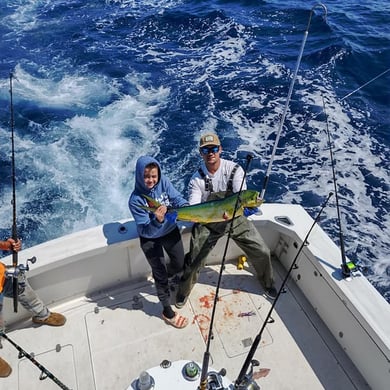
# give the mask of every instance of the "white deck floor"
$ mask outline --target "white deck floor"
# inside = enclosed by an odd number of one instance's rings
[[[102,390],[127,389],[142,371],[157,366],[165,359],[172,361],[183,360],[193,360],[202,365],[219,267],[213,266],[204,269],[185,307],[180,312],[190,317],[190,326],[180,331],[165,324],[160,317],[161,309],[151,280],[132,285],[122,286],[87,298],[83,297],[55,308],[67,316],[67,324],[62,328],[37,327],[27,320],[22,327],[8,332],[8,336],[29,353],[34,353],[35,358],[69,388],[75,390]],[[345,390],[368,389],[361,377],[291,281],[287,286],[287,292],[281,295],[272,315],[274,322],[267,325],[260,345],[254,357],[261,362],[255,370],[255,375],[261,388],[270,390],[293,389],[318,389]],[[211,344],[211,356],[210,367],[218,371],[225,367],[229,379],[234,381],[240,371],[249,350],[251,342],[259,332],[272,303],[262,295],[262,288],[248,268],[239,272],[234,264],[227,262],[217,305],[214,334]],[[8,341],[4,340],[0,355],[12,365],[13,371],[9,378],[0,379],[0,389],[14,390],[46,390],[59,388],[51,379],[40,380],[38,368],[25,358],[18,359],[18,352]],[[275,268],[278,286],[284,272],[276,261]],[[197,388],[199,382],[193,382],[193,389]],[[239,316],[251,312],[251,316]]]

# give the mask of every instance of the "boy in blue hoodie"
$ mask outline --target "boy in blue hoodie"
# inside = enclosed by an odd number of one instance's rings
[[[170,291],[168,278],[181,273],[184,265],[184,250],[180,232],[176,223],[165,219],[167,207],[178,208],[189,204],[173,186],[168,178],[162,174],[160,165],[153,157],[143,156],[137,159],[135,177],[135,187],[129,199],[129,207],[137,226],[141,247],[151,267],[157,291],[157,295],[163,307],[162,317],[165,322],[177,328],[184,328],[188,323],[188,319],[176,313],[172,308],[170,302]],[[147,195],[161,204],[153,213],[142,208],[149,205],[143,195]],[[170,262],[168,268],[165,261],[164,249],[170,258]]]

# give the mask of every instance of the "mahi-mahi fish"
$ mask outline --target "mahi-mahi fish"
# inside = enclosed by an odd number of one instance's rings
[[[190,222],[205,223],[228,221],[232,219],[235,207],[237,203],[237,208],[235,216],[243,215],[244,208],[254,208],[260,206],[263,202],[258,191],[250,190],[245,190],[241,192],[238,204],[237,201],[238,193],[233,194],[222,199],[213,200],[193,205],[180,207],[181,208],[169,208],[166,215],[167,219],[173,221],[177,220]],[[148,206],[140,206],[144,209],[152,212],[162,204],[145,195],[142,196],[147,200]]]

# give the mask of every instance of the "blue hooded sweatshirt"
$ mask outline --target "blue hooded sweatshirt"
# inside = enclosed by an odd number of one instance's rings
[[[147,206],[147,200],[141,195],[147,195],[160,203],[172,208],[176,208],[188,205],[188,202],[182,196],[173,186],[168,178],[162,174],[160,164],[153,157],[147,156],[141,156],[137,161],[136,165],[135,180],[135,186],[134,190],[130,196],[128,204],[131,212],[136,223],[139,236],[147,238],[156,238],[164,236],[171,232],[177,226],[175,222],[171,222],[166,219],[161,223],[156,219],[154,214],[138,206]],[[155,163],[158,167],[159,179],[156,185],[151,189],[147,188],[144,181],[144,171],[146,166],[151,163]]]

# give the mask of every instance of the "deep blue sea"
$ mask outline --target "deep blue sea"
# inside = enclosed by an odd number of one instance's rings
[[[73,232],[99,224],[130,218],[126,200],[133,188],[135,162],[142,153],[155,156],[177,188],[185,194],[188,180],[199,163],[197,144],[200,133],[215,130],[221,137],[225,158],[232,158],[244,165],[248,153],[255,155],[248,172],[249,187],[261,190],[267,168],[272,167],[264,201],[301,203],[314,218],[330,191],[334,190],[330,152],[333,151],[343,234],[347,256],[361,267],[372,283],[390,303],[390,199],[390,5],[388,1],[329,0],[324,3],[327,8],[326,18],[322,7],[315,7],[307,30],[310,13],[316,2],[283,0],[264,1],[242,0],[184,1],[180,0],[3,0],[0,11],[0,238],[9,237],[12,224],[12,196],[9,74],[13,71],[17,225],[25,248]],[[333,198],[325,210],[320,225],[339,243],[336,206]],[[289,89],[306,32],[306,41],[274,160],[271,156],[285,107]],[[333,141],[329,150],[328,133]]]

